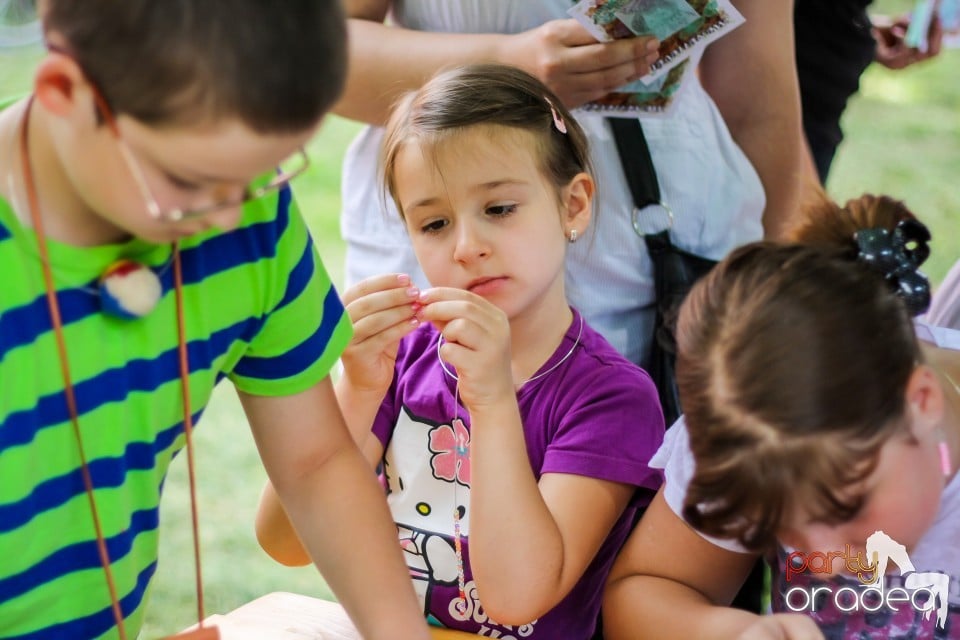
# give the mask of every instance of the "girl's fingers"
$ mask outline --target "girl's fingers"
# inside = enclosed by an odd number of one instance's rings
[[[473,321],[461,318],[458,318],[447,323],[442,331],[445,342],[461,345],[471,350],[475,350],[484,344],[489,333],[479,324]]]
[[[445,301],[454,301],[459,300],[463,301],[478,300],[483,300],[482,298],[464,289],[449,287],[434,287],[422,291],[419,299],[424,305],[436,302]]]
[[[378,331],[360,340],[354,340],[353,347],[371,351],[374,353],[381,353],[394,346],[404,337],[416,329],[421,324],[414,318],[407,318],[396,323],[382,328]]]
[[[354,285],[346,290],[341,297],[342,302],[346,306],[362,298],[378,292],[408,288],[412,286],[410,277],[406,274],[393,273],[370,277]]]
[[[482,322],[481,318],[493,319],[502,316],[502,312],[494,305],[482,297],[465,290],[441,287],[429,289],[422,292],[418,300],[421,304],[424,319],[434,322],[448,322],[457,318],[475,318]]]
[[[420,323],[417,317],[420,307],[415,303],[406,302],[400,305],[382,309],[366,314],[359,314],[355,317],[353,312],[350,313],[354,331],[353,343],[359,343],[364,342],[393,327],[400,324],[411,324],[415,326]]]
[[[413,315],[422,305],[418,299],[420,295],[420,290],[411,285],[396,287],[384,290],[374,290],[360,297],[354,299],[346,304],[346,311],[355,325],[366,318],[385,311],[396,310]]]

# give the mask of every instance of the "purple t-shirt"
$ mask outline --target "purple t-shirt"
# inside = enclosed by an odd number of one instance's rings
[[[385,447],[384,470],[388,487],[388,499],[415,588],[430,623],[490,637],[579,640],[591,637],[599,612],[603,587],[615,556],[628,534],[637,508],[646,506],[662,482],[662,473],[647,463],[662,441],[665,427],[655,387],[647,373],[621,356],[595,331],[584,323],[580,340],[570,356],[543,377],[524,384],[517,395],[528,454],[536,479],[545,473],[568,473],[638,486],[635,498],[618,520],[584,574],[564,600],[538,620],[522,626],[501,625],[487,617],[477,595],[469,562],[470,488],[469,456],[461,454],[459,467],[454,443],[469,441],[470,418],[463,406],[455,408],[455,382],[439,365],[437,349],[439,334],[431,325],[423,325],[402,341],[398,354],[395,378],[374,421],[373,431]],[[459,597],[453,529],[455,503],[461,507],[461,534],[468,605],[464,614],[456,608]],[[576,343],[582,317],[575,310],[573,321],[560,345],[539,371],[545,372],[562,360]]]

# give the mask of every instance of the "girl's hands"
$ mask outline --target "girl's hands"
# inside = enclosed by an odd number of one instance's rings
[[[571,18],[554,20],[537,27],[510,37],[508,47],[502,57],[505,62],[520,67],[543,81],[569,109],[597,99],[616,89],[645,75],[651,64],[657,60],[659,43],[656,39],[647,37],[626,38],[604,43],[599,42],[576,20]]]
[[[464,405],[471,411],[515,398],[511,365],[511,350],[509,322],[503,311],[480,296],[461,289],[440,287],[428,290],[420,296],[422,319],[433,323],[442,334],[444,342],[440,349],[440,356],[449,368],[453,366],[459,379],[459,392]]]
[[[738,640],[824,640],[824,636],[812,619],[802,614],[774,614],[761,616],[756,624],[749,627],[739,636]]]
[[[384,395],[393,380],[399,341],[421,324],[418,315],[421,305],[418,301],[421,292],[412,285],[409,276],[402,274],[387,274],[366,279],[346,291],[342,298],[353,325],[354,335],[341,357],[344,368],[344,377],[355,389]]]

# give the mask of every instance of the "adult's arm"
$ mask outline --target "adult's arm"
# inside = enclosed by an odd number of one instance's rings
[[[800,101],[795,61],[792,0],[732,0],[746,19],[746,23],[710,45],[705,52],[700,67],[702,83],[717,105],[733,137],[758,172],[766,195],[766,206],[763,216],[765,236],[777,239],[789,225],[789,219],[798,209],[804,172]]]
[[[306,391],[287,397],[270,397],[240,394],[262,460],[272,483],[311,557],[364,637],[373,639],[404,638],[427,639],[428,635],[397,541],[396,532],[380,486],[352,439],[337,403],[329,377]]]
[[[341,116],[377,125],[384,123],[394,102],[405,92],[419,87],[439,69],[472,63],[499,63],[517,66],[541,78],[569,108],[601,97],[613,89],[642,76],[656,57],[656,42],[646,38],[623,39],[610,43],[599,43],[574,19],[557,19],[518,34],[479,33],[457,34],[418,31],[384,24],[391,5],[391,0],[345,0],[348,18],[350,63],[345,91],[334,111]]]

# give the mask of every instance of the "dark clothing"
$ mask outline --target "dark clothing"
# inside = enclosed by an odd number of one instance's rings
[[[858,91],[860,76],[874,58],[876,44],[871,33],[871,24],[866,9],[872,0],[796,0],[794,13],[795,47],[804,128],[821,181],[825,181],[837,147],[842,138],[840,121],[849,97]]]

